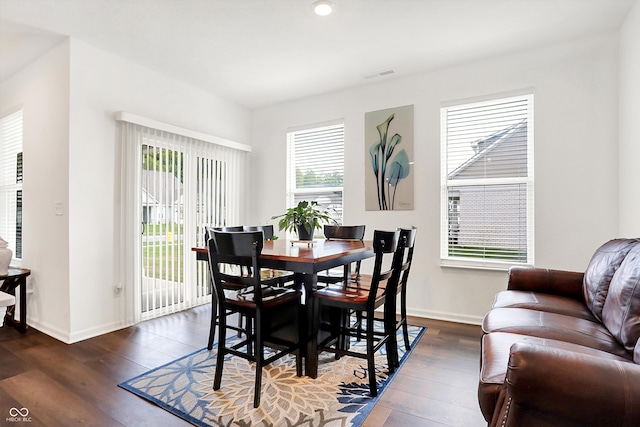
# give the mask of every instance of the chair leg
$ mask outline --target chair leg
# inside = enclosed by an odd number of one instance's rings
[[[406,351],[410,351],[410,344],[409,340],[408,329],[406,309],[406,288],[403,288],[401,295],[401,318],[403,331],[404,341]]]
[[[239,315],[238,318],[238,326],[239,330],[237,332],[237,336],[239,339],[242,335],[242,331],[240,329],[242,329],[243,325],[243,317],[245,316]]]
[[[387,361],[389,369],[389,373],[393,373],[395,371],[395,367],[399,366],[397,347],[396,322],[396,318],[394,304],[385,305],[383,325],[386,342],[385,347],[387,355]]]
[[[341,312],[341,319],[340,336],[341,334],[340,343],[340,348],[343,350],[348,350],[350,347],[350,334],[341,332],[347,330],[351,327],[350,322],[350,309],[343,309]]]
[[[367,348],[367,360],[369,380],[370,391],[370,395],[373,397],[377,396],[377,386],[375,364],[374,344],[373,323],[368,321],[367,324],[366,334]],[[373,311],[369,314],[373,315]]]
[[[357,339],[358,342],[361,341],[362,335],[362,328],[363,316],[361,311],[356,311]]]
[[[345,350],[346,348],[346,341],[348,338],[344,332],[348,327],[348,321],[346,317],[347,310],[343,309],[336,309],[334,313],[332,313],[330,322],[331,324],[331,334],[336,336],[336,341],[335,343],[336,349]],[[335,354],[335,359],[338,360],[342,357],[337,351]]]
[[[225,352],[226,348],[225,346],[226,338],[226,317],[222,316],[219,322],[218,343],[218,348],[216,365],[213,388],[215,390],[220,390],[223,369]]]
[[[302,350],[300,346],[303,344],[299,344],[299,347],[295,353],[296,365],[296,373],[297,377],[301,377],[302,375],[302,365],[303,361],[302,356]]]
[[[212,349],[215,336],[215,331],[217,323],[217,302],[216,298],[215,293],[212,293],[212,302],[211,321],[210,330],[207,348],[208,350]]]
[[[256,365],[256,372],[254,392],[254,408],[258,408],[260,405],[261,388],[262,376],[262,370],[264,359],[263,337],[262,337],[260,313],[257,313],[257,316],[255,320],[255,335]]]

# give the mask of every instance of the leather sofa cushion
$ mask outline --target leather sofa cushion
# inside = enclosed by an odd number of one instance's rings
[[[608,295],[603,308],[602,319],[605,326],[628,351],[632,353],[640,336],[640,243],[637,243],[629,252],[611,280]]]
[[[640,239],[614,239],[604,244],[596,250],[585,272],[583,284],[584,299],[587,306],[598,320],[602,320],[602,311],[608,294],[610,283],[615,273],[625,258],[627,254],[640,240]]]
[[[494,301],[493,308],[504,308],[509,307],[522,308],[566,315],[593,321],[598,321],[583,302],[568,297],[527,291],[509,290],[497,292]]]
[[[494,332],[483,336],[482,341],[482,347],[480,377],[478,392],[479,404],[485,419],[490,420],[494,413],[505,378],[509,359],[511,346],[516,343],[523,343],[570,351],[577,353],[595,356],[607,359],[628,362],[628,358],[615,355],[610,353],[576,344],[556,340],[511,333]]]
[[[504,332],[527,335],[542,338],[558,340],[585,346],[611,353],[631,360],[632,354],[619,344],[615,337],[600,323],[560,314],[522,308],[497,308],[490,311],[484,318],[482,327],[485,333]]]

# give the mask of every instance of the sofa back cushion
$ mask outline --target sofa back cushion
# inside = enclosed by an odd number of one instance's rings
[[[583,294],[585,302],[587,306],[598,320],[602,320],[602,312],[608,293],[611,280],[630,250],[640,241],[640,239],[615,239],[604,244],[596,250],[585,272],[583,282]]]
[[[630,250],[611,280],[607,297],[602,312],[602,321],[611,334],[632,354],[640,336],[640,242]]]

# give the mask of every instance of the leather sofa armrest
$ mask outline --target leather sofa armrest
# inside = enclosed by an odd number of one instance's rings
[[[552,421],[551,425],[636,426],[640,416],[640,365],[588,355],[580,354],[565,350],[531,344],[517,343],[512,346],[505,383],[508,397],[500,417],[504,426],[537,425],[541,420]]]
[[[514,266],[509,269],[508,286],[508,290],[514,290],[538,292],[565,296],[583,301],[583,283],[584,273],[560,270],[556,270],[528,267]]]

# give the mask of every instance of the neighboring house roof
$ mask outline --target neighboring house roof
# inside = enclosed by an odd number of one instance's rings
[[[183,193],[183,184],[173,173],[169,172],[150,170],[142,170],[142,177],[143,204],[156,204],[160,205],[179,204]]]
[[[513,171],[516,167],[520,176],[527,176],[527,118],[495,133],[486,138],[474,141],[471,144],[475,154],[449,174],[448,179],[487,178],[492,178],[504,176],[514,176]]]
[[[144,205],[153,204],[157,204],[158,202],[157,200],[146,191],[147,190],[143,188],[142,191],[142,201]]]

